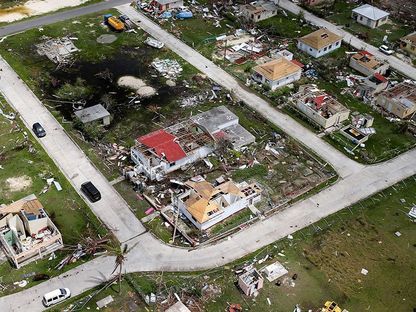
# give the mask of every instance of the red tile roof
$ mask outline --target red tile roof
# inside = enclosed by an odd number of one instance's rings
[[[315,103],[317,108],[319,109],[321,107],[325,100],[327,96],[325,95],[322,95],[315,97],[314,100]]]
[[[369,56],[373,56],[374,55],[369,52],[364,50],[361,51],[359,51],[360,54]]]
[[[387,78],[378,73],[375,73],[374,76],[376,79],[382,82],[384,82],[388,81]]]
[[[296,65],[302,68],[304,67],[304,64],[303,64],[295,59],[292,59],[291,62]]]
[[[153,148],[156,154],[160,157],[164,155],[169,162],[173,162],[181,159],[187,156],[181,147],[177,141],[176,143],[176,137],[162,129],[148,134],[138,138],[137,140],[141,143],[145,145],[150,148]]]

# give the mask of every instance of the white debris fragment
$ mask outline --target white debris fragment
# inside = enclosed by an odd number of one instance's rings
[[[394,233],[397,237],[400,237],[402,235],[401,232],[398,231]]]
[[[368,274],[368,270],[364,268],[361,269],[361,274],[366,275]]]

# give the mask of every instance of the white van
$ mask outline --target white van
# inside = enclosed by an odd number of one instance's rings
[[[71,295],[70,290],[67,288],[61,288],[50,292],[44,295],[42,301],[45,307],[48,307],[52,305],[60,302],[70,297]]]

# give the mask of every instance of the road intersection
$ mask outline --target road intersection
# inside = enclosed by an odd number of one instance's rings
[[[128,6],[120,6],[118,10],[129,15],[132,20],[139,21],[142,28],[212,79],[230,91],[238,98],[317,154],[335,168],[340,176],[339,182],[311,197],[295,204],[285,210],[262,221],[214,245],[202,247],[191,251],[186,249],[167,245],[146,232],[143,227],[130,211],[128,206],[77,146],[70,139],[60,125],[28,88],[4,61],[0,59],[0,67],[4,69],[2,75],[12,78],[0,80],[0,90],[29,127],[35,121],[41,121],[49,134],[40,143],[78,191],[79,185],[85,180],[99,181],[98,187],[107,194],[102,201],[103,205],[90,205],[93,212],[112,229],[121,242],[127,242],[129,249],[125,266],[126,272],[149,271],[189,271],[206,269],[223,265],[237,259],[303,228],[323,218],[355,203],[406,178],[416,174],[416,150],[409,151],[392,160],[377,165],[365,166],[353,161],[287,116],[273,109],[268,103],[249,91],[234,78],[191,48],[159,27],[146,17]],[[0,307],[5,311],[27,311],[29,305],[31,311],[42,311],[41,296],[52,289],[59,287],[69,287],[75,296],[107,280],[114,267],[114,257],[100,257],[79,266],[53,279],[13,295],[0,297]]]

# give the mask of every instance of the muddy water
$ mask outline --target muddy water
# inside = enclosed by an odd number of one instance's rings
[[[144,51],[138,52],[136,51],[127,53],[122,53],[114,57],[98,63],[79,62],[74,64],[71,68],[63,69],[54,72],[50,75],[58,80],[58,85],[53,86],[51,83],[43,88],[46,92],[45,98],[53,98],[54,91],[65,83],[68,82],[72,84],[79,78],[85,80],[88,86],[93,90],[93,94],[87,100],[86,107],[101,103],[101,99],[104,94],[110,94],[115,103],[108,109],[114,118],[113,124],[122,119],[133,110],[144,109],[149,105],[163,106],[169,104],[181,94],[185,93],[187,88],[180,86],[172,87],[168,87],[165,83],[150,66],[151,58],[147,57]],[[139,104],[130,103],[130,97],[134,95],[134,91],[117,86],[117,81],[120,77],[126,75],[132,75],[145,81],[147,85],[154,87],[157,91],[157,95],[142,100]],[[56,105],[58,110],[63,114],[66,119],[72,120],[73,109],[71,104]],[[111,73],[111,79],[108,78],[108,74],[104,75],[99,74],[104,72]]]

